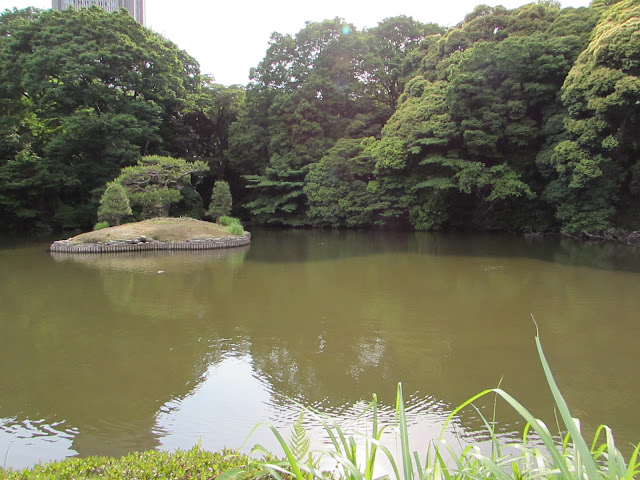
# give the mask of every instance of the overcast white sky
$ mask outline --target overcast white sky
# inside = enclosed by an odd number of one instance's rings
[[[229,85],[235,83],[245,85],[248,81],[249,70],[263,59],[271,32],[295,34],[304,27],[305,21],[317,21],[340,17],[360,28],[376,26],[379,21],[392,16],[406,15],[424,23],[433,22],[446,26],[455,25],[478,4],[485,3],[491,5],[500,4],[508,8],[514,8],[531,1],[523,0],[319,0],[314,1],[296,0],[145,0],[146,10],[146,25],[175,43],[199,62],[203,73],[212,74],[218,83]],[[15,7],[20,9],[30,6],[41,8],[51,8],[52,0],[0,0],[0,11]],[[561,0],[563,6],[587,6],[590,0]],[[171,5],[179,4],[179,11]]]

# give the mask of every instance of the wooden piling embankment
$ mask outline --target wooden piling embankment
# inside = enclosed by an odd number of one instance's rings
[[[74,244],[68,240],[57,241],[52,243],[49,250],[58,253],[103,253],[157,251],[166,250],[206,250],[238,247],[250,244],[251,235],[247,232],[244,237],[227,237],[215,239],[197,239],[180,242],[137,241],[122,241],[110,242],[106,244]]]

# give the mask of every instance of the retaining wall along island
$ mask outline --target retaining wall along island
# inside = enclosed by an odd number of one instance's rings
[[[249,232],[245,232],[244,237],[235,237],[207,238],[206,239],[198,238],[187,240],[180,242],[161,242],[154,240],[150,240],[143,236],[139,237],[134,240],[117,240],[104,243],[75,243],[70,240],[62,240],[53,242],[49,249],[52,252],[63,253],[102,253],[125,252],[148,251],[175,250],[204,250],[239,247],[249,245],[251,241],[251,236]]]

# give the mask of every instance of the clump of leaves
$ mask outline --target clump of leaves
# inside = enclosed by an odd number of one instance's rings
[[[234,217],[226,216],[221,216],[218,222],[220,225],[225,226],[229,226],[232,224],[236,223],[240,224],[241,223],[239,219]]]
[[[52,479],[61,480],[84,479],[106,479],[135,478],[139,480],[148,480],[160,478],[185,479],[191,478],[204,479],[212,479],[232,469],[240,479],[256,478],[262,470],[258,463],[247,456],[231,450],[224,450],[214,453],[202,450],[198,445],[191,449],[185,451],[179,450],[173,453],[158,451],[136,452],[118,459],[105,457],[70,458],[60,462],[49,463],[18,472],[10,471],[0,471],[0,477],[7,480],[21,480]]]
[[[105,221],[101,221],[101,222],[96,223],[93,228],[94,231],[99,230],[106,228],[107,228],[110,226],[109,222]]]
[[[238,223],[232,223],[228,228],[228,230],[231,235],[238,236],[243,236],[244,234],[244,230],[242,225]]]

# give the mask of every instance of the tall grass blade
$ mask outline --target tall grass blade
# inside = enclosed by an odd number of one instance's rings
[[[530,424],[532,428],[536,431],[551,455],[556,466],[566,478],[572,478],[571,473],[563,457],[558,450],[552,437],[545,424],[536,418],[521,404],[516,399],[506,392],[500,389],[487,389],[475,395],[463,403],[452,411],[445,422],[441,431],[441,439],[446,429],[453,418],[462,410],[480,398],[491,393],[495,393],[502,397],[522,418]]]
[[[375,442],[366,441],[366,455],[365,476],[366,480],[373,480],[373,475],[377,450],[377,446]],[[377,399],[377,395],[373,393],[373,398],[370,406],[372,409],[372,426],[371,439],[380,440],[382,431],[378,432],[378,420]]]
[[[632,480],[638,472],[640,474],[640,458],[639,460],[640,452],[640,442],[635,448],[630,458],[628,467],[625,473],[625,480]]]
[[[580,461],[584,467],[588,478],[594,480],[600,477],[597,466],[584,439],[575,424],[569,410],[568,406],[561,393],[555,381],[549,365],[543,351],[538,331],[537,330],[535,340],[538,353],[545,375],[548,384],[561,417],[571,437],[577,451],[580,457]]]
[[[396,413],[401,443],[401,453],[403,466],[404,480],[413,480],[413,473],[412,456],[409,447],[408,428],[404,406],[404,402],[402,389],[402,385],[399,381],[397,389],[396,402]]]
[[[376,444],[378,449],[382,451],[386,457],[393,471],[396,480],[402,480],[398,466],[394,456],[391,452],[386,445],[385,445],[378,439],[370,439],[371,442]]]

